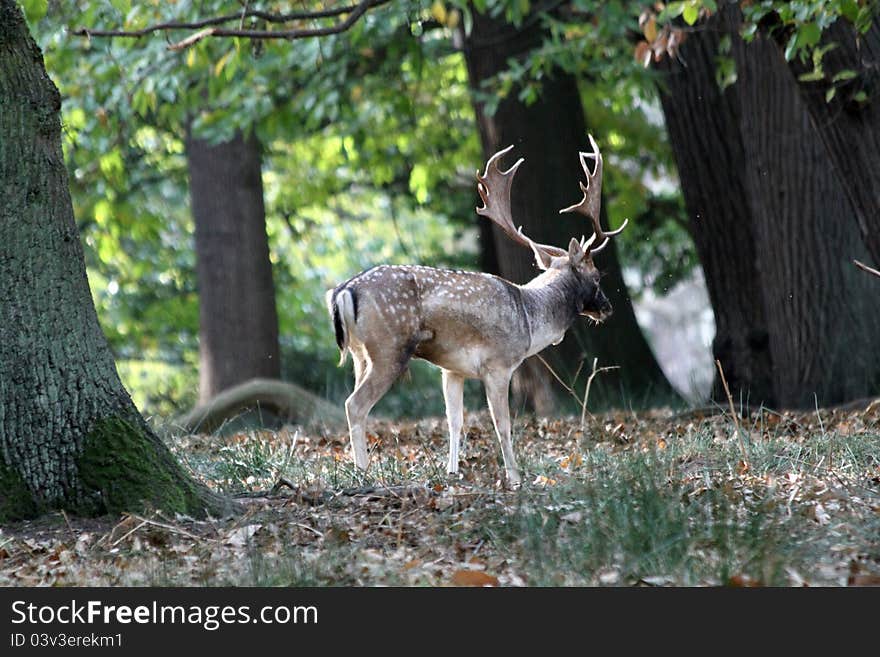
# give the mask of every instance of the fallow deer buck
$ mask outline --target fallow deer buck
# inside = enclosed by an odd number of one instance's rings
[[[484,205],[475,211],[493,221],[513,240],[531,249],[542,273],[525,285],[517,285],[497,276],[474,272],[442,270],[428,267],[382,265],[365,271],[326,293],[343,365],[349,351],[354,360],[355,388],[345,405],[355,466],[365,471],[369,465],[364,425],[369,412],[402,373],[411,357],[423,358],[441,368],[449,436],[448,473],[458,472],[460,436],[463,423],[463,383],[467,377],[483,380],[487,400],[501,448],[508,486],[519,486],[521,479],[511,443],[508,391],[511,376],[524,359],[560,342],[579,314],[600,322],[612,313],[611,305],[599,286],[599,274],[592,259],[625,224],[615,231],[603,232],[599,218],[603,160],[595,141],[589,137],[593,153],[580,153],[580,161],[588,182],[580,184],[583,200],[559,212],[577,212],[590,219],[594,233],[589,239],[571,239],[567,250],[534,242],[514,226],[510,204],[511,184],[522,158],[506,171],[499,170],[498,161],[514,147],[503,149],[488,159],[484,175],[477,174],[477,188]],[[592,158],[595,163],[592,173],[585,158]]]

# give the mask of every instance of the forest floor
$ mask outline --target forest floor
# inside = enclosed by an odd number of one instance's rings
[[[552,420],[523,417],[515,419],[515,446],[526,480],[520,491],[504,490],[499,452],[487,413],[466,415],[467,457],[459,477],[447,477],[445,422],[439,419],[371,423],[371,468],[366,480],[352,469],[344,432],[320,435],[293,430],[247,432],[225,437],[196,435],[168,439],[171,448],[193,473],[214,489],[239,497],[245,511],[236,518],[201,521],[154,512],[88,520],[57,513],[35,521],[6,525],[0,531],[0,585],[325,586],[379,585],[794,586],[880,585],[880,402],[857,411],[827,410],[810,413],[757,413],[736,423],[725,413],[613,412],[592,419],[582,428],[578,419]]]

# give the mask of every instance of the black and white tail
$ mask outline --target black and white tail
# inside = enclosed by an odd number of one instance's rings
[[[357,318],[357,303],[354,291],[345,287],[328,290],[325,296],[329,311],[333,321],[335,332],[336,342],[341,352],[339,366],[343,366],[347,358],[350,335]]]

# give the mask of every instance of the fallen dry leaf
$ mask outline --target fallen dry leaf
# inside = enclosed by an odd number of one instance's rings
[[[261,524],[252,524],[237,528],[226,537],[225,544],[235,547],[243,547],[247,542],[262,526]]]
[[[727,582],[727,586],[738,588],[743,588],[758,587],[762,586],[761,582],[747,575],[741,574],[730,576]]]
[[[482,571],[474,570],[465,570],[461,569],[454,572],[451,579],[453,585],[458,586],[469,586],[476,587],[493,586],[498,586],[499,582],[497,578]]]
[[[560,520],[567,522],[575,524],[579,524],[583,521],[584,515],[582,511],[574,511],[561,516]]]

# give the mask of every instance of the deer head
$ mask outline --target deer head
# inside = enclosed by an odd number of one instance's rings
[[[579,152],[579,160],[587,181],[579,183],[583,196],[580,202],[560,210],[559,214],[571,212],[582,214],[590,220],[594,232],[589,239],[582,237],[580,242],[572,237],[567,251],[554,246],[539,244],[525,235],[521,226],[517,229],[512,219],[510,197],[513,180],[518,169],[524,161],[522,157],[505,172],[499,168],[499,160],[513,149],[512,145],[496,153],[488,160],[484,174],[476,173],[478,192],[484,204],[476,209],[477,214],[487,217],[502,229],[512,240],[531,249],[538,267],[543,270],[570,268],[576,273],[580,284],[579,296],[582,307],[578,313],[600,322],[610,316],[613,308],[598,285],[598,273],[592,258],[606,247],[611,237],[620,233],[627,225],[628,219],[615,231],[603,231],[600,220],[603,159],[595,140],[589,135],[592,152]],[[592,158],[595,162],[591,172],[586,158]]]

